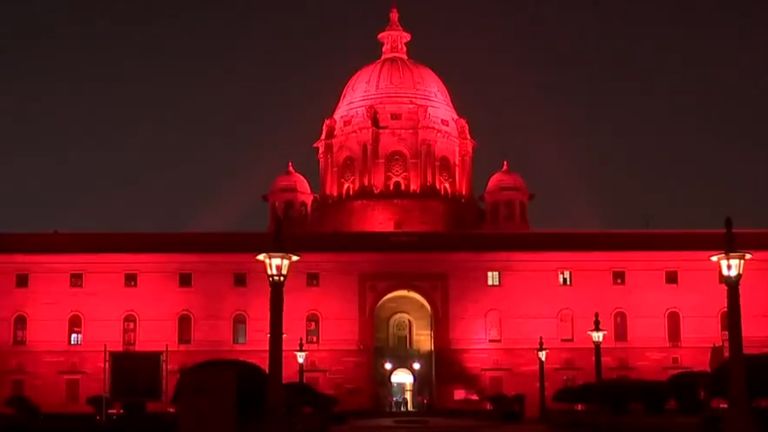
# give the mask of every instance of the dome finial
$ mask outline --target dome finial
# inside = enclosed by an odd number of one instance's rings
[[[403,31],[402,27],[399,22],[399,13],[396,7],[394,6],[390,9],[389,18],[389,23],[386,29],[388,31]]]
[[[506,172],[510,171],[509,170],[509,164],[507,160],[504,160],[503,163],[501,171]]]
[[[383,32],[378,35],[378,40],[383,43],[382,52],[382,58],[393,57],[398,57],[407,58],[407,50],[405,44],[411,39],[411,35],[403,29],[399,21],[399,12],[394,6],[390,11],[389,16],[389,23]]]
[[[286,173],[287,173],[291,174],[296,172],[293,164],[292,161],[289,161],[287,167]]]

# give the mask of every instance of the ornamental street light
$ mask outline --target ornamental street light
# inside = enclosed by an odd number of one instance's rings
[[[600,327],[599,313],[595,311],[593,324],[593,328],[587,332],[591,337],[593,342],[594,348],[595,376],[596,381],[602,381],[602,358],[601,345],[607,332]]]
[[[750,403],[747,391],[740,304],[740,281],[744,272],[745,262],[753,256],[749,253],[735,250],[732,219],[728,217],[725,221],[725,248],[724,252],[710,257],[711,260],[718,263],[720,268],[720,273],[727,289],[727,295],[728,365],[729,381],[728,396],[730,428],[741,430],[750,430]]]
[[[304,383],[304,374],[305,370],[304,368],[305,360],[307,356],[308,352],[304,349],[304,345],[303,338],[299,338],[298,350],[293,353],[297,356],[296,357],[298,365],[298,379],[299,383]]]
[[[268,371],[270,398],[273,402],[275,409],[282,410],[280,396],[282,392],[283,330],[284,288],[291,262],[292,263],[300,259],[298,255],[282,252],[260,253],[255,259],[264,262],[270,289],[269,298],[269,318]]]
[[[538,359],[539,377],[539,391],[540,413],[540,418],[544,418],[546,414],[546,401],[545,378],[545,363],[548,351],[544,346],[543,337],[540,336],[537,350],[536,351]]]

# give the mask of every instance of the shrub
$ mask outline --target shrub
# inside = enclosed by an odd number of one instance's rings
[[[639,404],[649,413],[659,413],[663,411],[668,397],[668,391],[666,383],[662,381],[658,381],[627,379],[612,379],[599,382],[586,383],[573,387],[560,388],[554,395],[553,400],[560,403],[593,405],[609,411],[615,414],[626,414],[634,404]]]

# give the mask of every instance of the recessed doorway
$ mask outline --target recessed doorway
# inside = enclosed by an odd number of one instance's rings
[[[374,310],[376,371],[376,378],[380,403],[389,411],[399,411],[403,412],[424,410],[432,397],[432,388],[434,379],[433,354],[432,311],[430,305],[421,295],[411,290],[395,290],[386,295],[379,301]]]

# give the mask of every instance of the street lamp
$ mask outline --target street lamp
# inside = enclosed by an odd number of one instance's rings
[[[299,383],[304,383],[304,365],[306,357],[308,353],[304,348],[303,338],[299,338],[298,349],[295,353],[298,364],[298,379]]]
[[[548,351],[544,346],[543,337],[540,336],[537,350],[536,351],[538,359],[539,375],[539,391],[540,413],[540,418],[544,418],[546,413],[546,401],[545,378],[545,363]]]
[[[411,366],[414,371],[418,371],[421,369],[421,365],[419,361],[417,360],[413,362]]]
[[[595,376],[597,382],[602,381],[602,360],[601,345],[607,332],[600,328],[599,312],[595,312],[593,321],[594,327],[587,332],[591,337],[593,342],[594,348]]]
[[[276,409],[280,409],[280,395],[282,391],[283,323],[284,301],[284,287],[291,263],[300,259],[298,255],[282,252],[260,253],[255,259],[264,262],[270,289],[269,298],[269,322],[268,365],[269,391]]]
[[[389,371],[392,370],[393,366],[393,365],[389,360],[385,361],[384,365],[383,365],[385,370]]]
[[[732,219],[728,217],[725,221],[725,251],[709,258],[719,264],[720,272],[727,289],[727,311],[728,351],[729,357],[728,361],[729,385],[728,391],[729,415],[732,427],[741,430],[750,429],[750,404],[747,391],[740,304],[740,281],[744,272],[745,262],[753,256],[749,253],[735,250]]]

